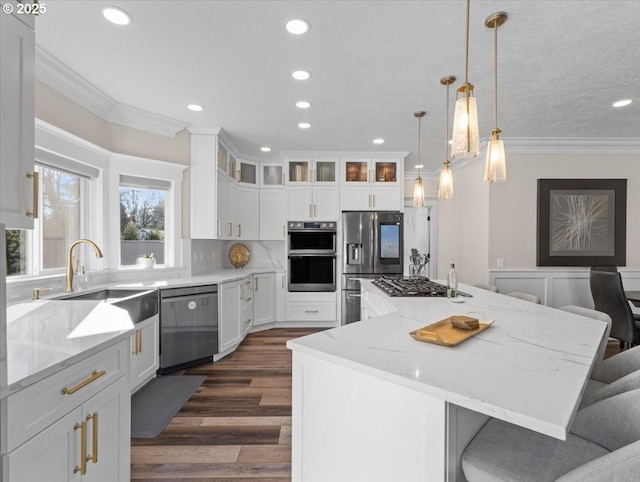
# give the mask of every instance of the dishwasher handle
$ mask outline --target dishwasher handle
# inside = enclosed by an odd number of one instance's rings
[[[162,297],[161,302],[166,303],[176,302],[181,301],[193,300],[202,298],[206,298],[217,297],[217,291],[190,295],[174,296],[168,296]]]

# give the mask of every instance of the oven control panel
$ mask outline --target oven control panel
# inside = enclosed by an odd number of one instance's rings
[[[290,221],[288,224],[289,230],[324,230],[335,231],[336,229],[337,223],[332,221],[326,222],[302,222]]]

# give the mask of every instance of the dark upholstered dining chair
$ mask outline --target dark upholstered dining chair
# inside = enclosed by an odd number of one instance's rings
[[[619,340],[622,348],[633,346],[640,343],[640,315],[635,315],[631,309],[625,294],[620,273],[595,270],[590,270],[590,287],[596,310],[606,313],[611,317],[612,321],[610,336]]]

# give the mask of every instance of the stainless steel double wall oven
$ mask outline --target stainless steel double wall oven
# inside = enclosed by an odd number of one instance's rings
[[[336,245],[337,223],[332,221],[324,222],[304,222],[290,221],[288,225],[288,290],[294,292],[330,292],[336,290]]]

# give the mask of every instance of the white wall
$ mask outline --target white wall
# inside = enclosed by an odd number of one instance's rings
[[[490,277],[495,278],[498,258],[503,258],[505,271],[519,270],[529,271],[536,266],[536,236],[537,178],[627,178],[627,270],[638,270],[640,266],[640,250],[635,249],[640,240],[640,224],[637,219],[640,208],[640,140],[620,140],[621,148],[614,143],[595,140],[572,140],[571,144],[545,140],[530,140],[512,143],[512,150],[507,149],[508,181],[500,183],[487,183],[483,180],[484,156],[482,152],[474,161],[454,161],[455,199],[438,202],[438,215],[439,278],[444,279],[451,259],[455,258],[457,271],[461,282],[474,283],[489,281],[489,270],[495,270]],[[551,270],[546,268],[535,268],[540,271]]]
[[[472,284],[480,282],[488,282],[489,202],[489,184],[483,181],[484,171],[484,163],[474,161],[468,163],[461,168],[453,169],[455,199],[440,200],[438,204],[438,279],[445,279],[452,259],[455,260],[456,269],[460,282]]]
[[[627,267],[640,268],[640,250],[636,249],[640,241],[640,226],[638,215],[640,211],[640,155],[604,154],[513,154],[508,157],[508,181],[490,185],[489,240],[488,268],[497,268],[496,258],[504,258],[504,268],[528,268],[536,266],[537,179],[542,178],[627,178]]]

